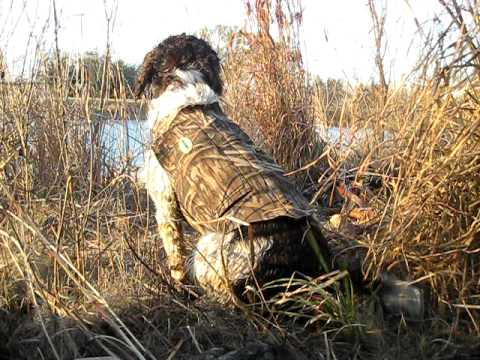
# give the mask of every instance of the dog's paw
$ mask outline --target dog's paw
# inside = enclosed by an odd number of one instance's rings
[[[170,272],[173,279],[179,282],[184,282],[184,281],[186,277],[186,273],[184,270],[172,269],[171,272]]]

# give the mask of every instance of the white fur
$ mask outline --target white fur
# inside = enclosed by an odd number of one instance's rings
[[[204,283],[213,282],[207,277],[218,277],[220,282],[225,271],[221,271],[223,267],[221,266],[222,262],[222,254],[219,254],[221,244],[230,243],[233,234],[222,234],[210,232],[200,237],[200,238],[195,247],[194,252],[188,263],[188,270],[190,274],[190,277]]]
[[[175,118],[179,111],[186,107],[196,105],[206,105],[218,102],[218,95],[204,82],[202,73],[195,71],[183,71],[177,69],[175,72],[176,76],[181,79],[184,85],[180,87],[173,88],[169,87],[157,98],[153,99],[150,103],[147,118],[147,126],[149,130],[153,130],[158,121]]]
[[[146,188],[155,205],[156,211],[156,219],[158,224],[162,224],[169,220],[169,215],[165,213],[163,204],[165,201],[166,194],[170,192],[171,184],[170,178],[158,161],[156,156],[152,149],[145,150],[144,161],[144,165],[137,174],[139,180]]]
[[[232,279],[229,273],[235,275],[235,281],[246,277],[252,272],[251,263],[252,263],[251,254],[252,249],[254,255],[255,259],[261,259],[274,243],[271,237],[266,237],[256,238],[251,249],[248,239],[240,240],[234,238],[234,233],[223,234],[221,233],[208,233],[200,237],[196,245],[192,256],[187,263],[190,276],[195,279],[204,287],[213,287],[217,289],[224,285],[225,278]]]

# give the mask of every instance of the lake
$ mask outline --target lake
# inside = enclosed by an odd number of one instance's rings
[[[106,122],[102,138],[103,144],[106,148],[112,162],[120,160],[129,160],[134,166],[141,166],[143,163],[143,153],[145,145],[149,142],[149,133],[145,127],[147,121],[130,120],[126,121],[110,121]],[[317,126],[317,134],[326,142],[337,147],[345,148],[362,141],[373,135],[369,129],[360,129],[352,133],[350,128],[328,127]],[[392,139],[392,134],[385,132],[384,140]]]
[[[104,124],[104,128],[102,136],[102,143],[105,148],[109,158],[109,162],[114,163],[120,161],[125,162],[125,160],[129,160],[134,166],[141,166],[144,160],[143,155],[145,146],[149,141],[149,133],[145,127],[146,121],[131,120],[125,121],[108,121]]]

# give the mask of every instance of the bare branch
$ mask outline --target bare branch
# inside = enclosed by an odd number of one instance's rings
[[[384,102],[386,102],[387,95],[388,91],[388,84],[386,80],[384,68],[384,48],[383,50],[385,44],[384,39],[385,32],[386,12],[384,7],[379,15],[378,13],[373,0],[368,0],[368,4],[373,24],[374,42],[375,40],[376,51],[375,62],[378,70],[380,83],[383,94]]]

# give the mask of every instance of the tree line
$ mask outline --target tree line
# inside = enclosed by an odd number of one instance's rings
[[[101,54],[95,51],[89,51],[79,56],[73,57],[68,54],[63,54],[60,59],[60,64],[56,58],[51,56],[47,57],[37,74],[34,80],[49,83],[58,82],[67,87],[68,96],[75,97],[87,94],[92,97],[117,98],[125,97],[129,98],[133,97],[133,89],[138,69],[136,65],[129,64],[122,60],[113,60],[109,55]]]

